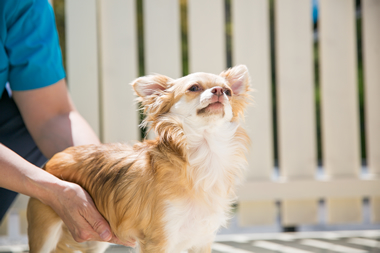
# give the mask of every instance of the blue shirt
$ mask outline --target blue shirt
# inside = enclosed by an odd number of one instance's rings
[[[0,98],[4,90],[6,83],[9,82],[11,89],[17,91],[27,90],[39,88],[54,84],[65,77],[65,72],[63,68],[62,59],[57,32],[55,24],[54,12],[47,0],[0,0]]]

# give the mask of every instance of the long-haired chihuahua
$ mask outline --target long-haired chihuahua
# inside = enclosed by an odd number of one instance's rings
[[[250,99],[250,79],[246,66],[240,65],[223,72],[219,75],[204,73],[194,73],[176,80],[162,75],[152,75],[141,77],[135,80],[132,85],[144,109],[146,117],[143,123],[155,131],[157,139],[141,141],[132,147],[124,144],[108,144],[71,147],[55,155],[44,167],[46,171],[64,180],[76,183],[88,191],[99,211],[109,223],[114,234],[122,241],[136,240],[141,253],[178,253],[184,250],[203,253],[211,252],[211,245],[219,228],[226,225],[235,196],[234,189],[237,180],[246,164],[245,154],[249,143],[249,138],[239,122],[244,116],[244,110]],[[60,218],[53,210],[36,199],[31,198],[28,207],[28,231],[30,252],[104,252],[108,243],[98,242],[76,243]]]

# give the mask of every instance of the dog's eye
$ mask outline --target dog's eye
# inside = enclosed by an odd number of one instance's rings
[[[224,89],[224,93],[228,96],[231,96],[231,90],[230,89],[226,89],[225,91]]]
[[[188,90],[194,92],[202,90],[201,89],[199,85],[195,84],[191,86]]]

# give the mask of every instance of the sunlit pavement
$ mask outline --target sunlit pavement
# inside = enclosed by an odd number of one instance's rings
[[[305,253],[380,253],[380,230],[365,230],[363,231],[340,231],[318,232],[281,233],[265,233],[222,235],[218,235],[216,241],[212,247],[214,253]],[[26,244],[12,244],[4,245],[4,237],[0,246],[0,252],[5,253],[13,253],[28,252],[28,248]],[[133,249],[117,245],[111,245],[106,252],[108,253],[135,252]]]
[[[282,228],[279,223],[272,226],[266,226],[244,227],[239,226],[238,219],[235,217],[231,219],[228,227],[220,230],[212,247],[212,253],[380,253],[380,224],[368,224],[357,225],[346,225],[342,226],[336,225],[321,225],[323,224],[305,226],[301,226],[296,229],[302,232],[286,233],[281,233]],[[15,237],[4,237],[0,236],[0,253],[17,253],[28,252],[27,238],[26,235]],[[118,245],[111,245],[105,253],[136,253],[134,249]]]

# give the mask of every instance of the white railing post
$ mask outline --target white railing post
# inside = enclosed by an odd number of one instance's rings
[[[145,66],[146,74],[152,74],[156,73],[168,76],[172,78],[178,78],[182,76],[182,70],[180,22],[180,6],[178,0],[144,0],[144,20],[145,58]]]
[[[315,173],[317,167],[315,99],[314,88],[313,57],[313,36],[311,11],[311,1],[297,0],[276,0],[275,4],[276,50],[276,71],[278,130],[279,161],[280,175],[288,181],[307,180],[314,179]],[[288,226],[317,223],[318,199],[298,200],[283,200],[281,213],[283,225]]]
[[[251,78],[251,83],[254,90],[252,103],[247,109],[245,121],[245,127],[251,139],[251,144],[249,153],[247,157],[248,163],[248,170],[246,173],[246,181],[252,182],[259,181],[269,181],[272,175],[273,167],[272,109],[271,88],[270,63],[269,7],[267,0],[252,1],[250,0],[234,0],[231,5],[232,11],[233,33],[233,65],[243,64],[247,65]],[[243,225],[272,224],[276,221],[277,209],[273,200],[267,200],[265,201],[239,201],[239,222]]]
[[[98,53],[100,56],[99,69],[100,73],[101,103],[102,136],[104,142],[125,142],[136,141],[140,139],[140,134],[138,126],[139,122],[139,114],[134,93],[130,84],[138,76],[137,36],[136,13],[135,0],[98,0],[98,28],[99,48]]]
[[[180,13],[180,6],[178,0],[143,0],[144,31],[145,65],[145,70],[146,74],[160,74],[168,76],[172,78],[178,78],[182,76],[181,36]],[[148,139],[155,139],[155,133],[151,130],[148,135]]]
[[[322,125],[323,163],[327,176],[333,180],[338,180],[342,178],[357,178],[360,172],[361,165],[360,161],[359,112],[357,83],[357,65],[355,31],[355,12],[353,0],[320,0],[320,65]],[[360,222],[362,217],[361,213],[362,201],[360,198],[355,198],[337,199],[327,198],[328,222],[335,223]]]
[[[188,0],[188,22],[189,32],[188,36],[189,50],[189,72],[208,72],[218,74],[226,68],[226,54],[225,49],[226,45],[224,15],[224,0]]]
[[[99,137],[101,133],[100,118],[99,84],[98,43],[97,8],[97,0],[65,0],[65,7],[66,41],[66,49],[68,84],[75,106],[81,114],[88,122]]]

